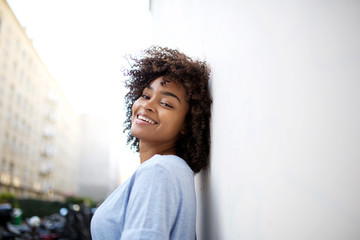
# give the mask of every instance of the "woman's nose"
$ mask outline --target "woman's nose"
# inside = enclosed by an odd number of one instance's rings
[[[153,105],[153,101],[151,99],[146,101],[142,104],[142,107],[146,110],[153,112],[155,111],[153,110],[155,110]]]

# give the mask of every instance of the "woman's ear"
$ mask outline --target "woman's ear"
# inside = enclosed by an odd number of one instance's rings
[[[180,134],[185,135],[186,135],[186,131],[187,133],[186,129],[186,125],[185,123],[182,129],[181,128]]]

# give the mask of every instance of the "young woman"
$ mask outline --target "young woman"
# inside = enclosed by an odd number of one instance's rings
[[[127,118],[124,131],[128,131],[128,141],[140,154],[140,165],[133,175],[107,198],[96,211],[92,219],[91,230],[93,240],[110,240],[114,239],[129,240],[161,240],[165,239],[178,240],[195,240],[196,203],[194,185],[194,174],[207,167],[210,147],[210,130],[209,126],[211,105],[211,100],[208,89],[209,69],[204,61],[193,60],[177,50],[158,47],[150,47],[140,58],[131,58],[134,62],[130,70],[126,71],[125,75],[129,77],[125,86],[130,90],[125,98],[127,106]]]

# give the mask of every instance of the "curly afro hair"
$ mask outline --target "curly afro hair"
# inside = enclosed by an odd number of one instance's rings
[[[163,77],[163,84],[172,81],[180,84],[185,88],[186,100],[189,106],[189,109],[185,119],[185,134],[181,134],[176,144],[176,154],[185,160],[192,170],[196,173],[207,167],[209,162],[210,142],[210,127],[211,105],[212,101],[208,89],[208,83],[210,75],[210,70],[205,61],[193,60],[177,50],[153,46],[143,51],[141,55],[137,57],[131,56],[130,59],[132,62],[129,69],[124,71],[124,75],[129,78],[125,81],[125,85],[129,90],[125,97],[126,111],[126,119],[124,123],[124,132],[128,132],[127,143],[131,145],[139,153],[139,140],[131,134],[131,129],[132,107],[135,101],[141,96],[143,91],[151,82],[159,77]]]

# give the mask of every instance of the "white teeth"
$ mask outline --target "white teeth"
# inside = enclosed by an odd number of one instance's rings
[[[138,118],[151,124],[155,124],[156,122],[152,120],[141,115],[139,115]]]

